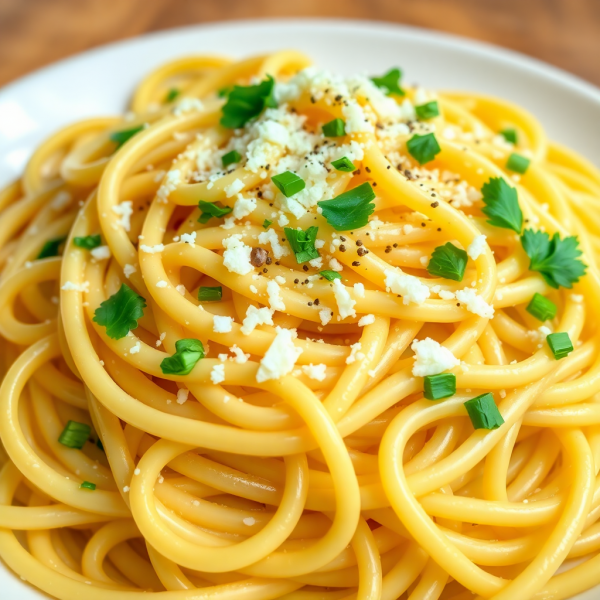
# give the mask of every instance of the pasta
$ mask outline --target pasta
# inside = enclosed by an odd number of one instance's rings
[[[64,600],[157,597],[192,600],[390,600],[567,598],[600,583],[600,379],[597,253],[600,248],[600,229],[594,213],[600,202],[600,173],[582,158],[550,141],[532,115],[502,100],[473,94],[402,88],[399,69],[377,77],[343,77],[314,68],[303,54],[288,51],[237,61],[202,56],[177,59],[148,75],[135,92],[128,115],[85,120],[59,131],[36,149],[21,178],[0,192],[0,320],[2,379],[0,394],[0,556],[17,575],[53,597]]]

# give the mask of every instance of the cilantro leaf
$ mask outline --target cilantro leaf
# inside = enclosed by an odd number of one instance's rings
[[[295,255],[298,265],[319,257],[319,253],[315,246],[315,242],[318,230],[317,226],[311,226],[306,231],[289,228],[284,228],[284,232]]]
[[[129,129],[112,132],[109,136],[110,140],[116,143],[116,149],[120,148],[126,142],[135,135],[144,129],[144,125],[140,125]]]
[[[256,85],[246,86],[241,86],[235,85],[228,93],[226,102],[222,108],[222,115],[220,122],[224,127],[234,129],[243,127],[249,120],[256,117],[262,112],[265,107],[275,108],[277,105],[273,97],[274,81],[273,76],[267,76],[267,79]]]
[[[398,68],[392,68],[382,76],[378,77],[371,77],[371,81],[387,95],[395,95],[404,96],[405,92],[400,88],[400,82],[402,75],[402,71]]]
[[[202,342],[196,339],[180,339],[175,343],[176,353],[172,356],[163,359],[160,366],[163,374],[184,375],[188,375],[199,360],[205,357],[205,351]]]
[[[414,134],[407,142],[407,149],[411,156],[417,160],[422,165],[427,163],[435,159],[436,155],[440,153],[441,149],[437,140],[433,133],[423,134],[425,135]]]
[[[485,207],[482,208],[482,212],[489,217],[487,222],[494,226],[504,228],[511,229],[520,234],[523,223],[523,216],[520,208],[516,189],[507,184],[503,178],[497,177],[492,177],[483,185],[481,190]]]
[[[359,228],[365,226],[368,222],[368,217],[375,211],[375,206],[371,201],[376,197],[370,183],[366,182],[352,189],[341,194],[335,198],[330,200],[320,201],[316,204],[322,209],[322,214],[330,225],[338,231],[346,231]]]
[[[571,289],[573,283],[578,281],[586,272],[586,265],[578,258],[582,253],[578,247],[578,239],[574,236],[570,236],[561,240],[558,233],[554,233],[552,238],[545,232],[526,229],[521,237],[523,247],[530,259],[529,269],[540,273],[548,284],[554,288],[564,287]]]
[[[139,295],[126,285],[122,284],[120,289],[106,300],[96,309],[93,321],[106,328],[106,334],[111,338],[116,339],[120,339],[126,336],[130,330],[136,329],[138,325],[137,321],[143,316],[146,305],[145,299]]]
[[[467,253],[463,250],[458,248],[448,241],[446,244],[435,248],[431,256],[427,269],[431,275],[437,276],[461,282],[463,280],[468,258]]]
[[[227,206],[221,207],[214,203],[203,201],[199,201],[198,206],[201,211],[201,215],[198,220],[198,222],[205,224],[213,217],[220,218],[232,212],[232,208]]]
[[[46,241],[36,259],[40,259],[52,257],[59,256],[60,252],[60,248],[65,241],[67,236],[61,236],[63,237],[54,238]]]

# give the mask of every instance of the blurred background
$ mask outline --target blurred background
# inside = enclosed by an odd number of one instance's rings
[[[383,21],[435,29],[489,42],[519,51],[567,70],[600,86],[600,67],[597,60],[600,47],[600,0],[336,0],[157,0],[0,0],[0,86],[44,65],[99,45],[149,32],[185,25],[225,20],[272,17],[337,17]]]

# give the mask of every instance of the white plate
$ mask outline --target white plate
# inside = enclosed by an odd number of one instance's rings
[[[573,148],[600,166],[600,138],[597,134],[597,124],[600,120],[600,90],[567,73],[522,55],[492,46],[434,32],[377,23],[333,20],[277,20],[249,21],[184,28],[146,36],[92,50],[34,73],[0,90],[0,186],[19,175],[34,147],[49,134],[62,126],[85,117],[121,113],[134,87],[145,74],[165,61],[187,54],[210,53],[237,57],[287,48],[294,48],[305,52],[324,67],[348,73],[355,72],[379,73],[391,66],[402,66],[407,83],[417,82],[431,88],[472,90],[506,98],[532,111],[540,120],[552,138]],[[0,563],[0,588],[3,600],[35,600],[43,597],[11,574]],[[600,591],[590,591],[577,600],[599,600]]]

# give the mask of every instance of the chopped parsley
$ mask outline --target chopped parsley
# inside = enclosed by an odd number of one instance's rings
[[[146,305],[145,299],[139,295],[125,284],[122,284],[119,290],[102,303],[96,310],[93,321],[106,328],[106,334],[113,339],[120,339],[127,336],[128,332],[137,328],[139,319],[143,316]]]
[[[316,204],[322,209],[322,215],[332,227],[338,231],[346,231],[363,227],[368,223],[368,217],[375,211],[375,206],[371,201],[376,197],[370,183],[366,182],[354,188],[341,194],[335,198],[330,200],[320,201]]]
[[[433,133],[423,134],[425,135],[414,134],[407,143],[407,148],[410,155],[422,165],[427,163],[435,159],[436,155],[440,153],[441,149]]]
[[[73,240],[74,245],[82,249],[91,250],[98,247],[102,244],[101,237],[98,233],[97,235],[92,235],[81,237],[75,237]]]
[[[440,115],[438,103],[437,101],[431,101],[421,105],[415,106],[415,111],[418,118],[422,120],[427,120],[436,117]]]
[[[332,160],[331,165],[337,170],[343,172],[352,172],[357,169],[354,164],[345,156],[341,158],[333,161]]]
[[[222,156],[222,163],[223,167],[227,167],[232,164],[240,163],[242,157],[241,157],[240,153],[235,150],[232,150]]]
[[[523,215],[519,205],[517,192],[516,189],[507,184],[503,178],[497,177],[492,177],[483,185],[481,190],[484,206],[481,211],[489,218],[487,222],[493,226],[515,230],[516,233],[520,233],[523,225]]]
[[[219,123],[226,128],[235,129],[243,127],[250,120],[259,116],[262,111],[267,107],[275,108],[277,105],[273,96],[274,84],[274,77],[268,76],[265,80],[256,85],[244,86],[234,85],[232,89],[227,93],[227,100],[222,109],[222,116]]]
[[[182,339],[177,341],[175,345],[176,349],[175,354],[162,360],[160,367],[163,374],[180,375],[188,375],[200,359],[204,358],[205,354],[202,342],[196,339]]]
[[[402,76],[402,71],[398,68],[391,68],[388,72],[381,76],[377,77],[371,77],[371,81],[387,95],[395,95],[404,96],[405,94],[404,90],[400,87],[400,83]]]
[[[320,271],[320,275],[330,282],[332,282],[336,279],[340,279],[341,281],[342,277],[341,274],[335,271],[331,270],[322,270],[324,271]]]
[[[346,135],[345,127],[345,123],[341,118],[336,118],[322,126],[322,132],[325,137],[340,137]]]
[[[263,222],[262,226],[264,229],[268,229],[273,222],[267,219],[266,218]]]
[[[319,258],[319,252],[315,247],[315,243],[318,230],[317,226],[311,226],[306,231],[289,228],[284,228],[284,232],[295,255],[298,265],[313,259]]]
[[[128,129],[114,132],[109,135],[110,140],[116,144],[116,149],[120,148],[124,144],[130,139],[138,133],[144,129],[144,125],[141,125]]]
[[[220,218],[232,212],[232,208],[227,206],[223,207],[219,206],[215,203],[203,201],[199,201],[198,206],[201,212],[201,216],[198,218],[198,222],[205,224],[212,218]]]
[[[545,232],[526,229],[521,237],[522,246],[530,259],[529,269],[540,273],[548,284],[554,288],[564,287],[570,289],[585,273],[587,266],[578,258],[582,253],[578,246],[578,240],[574,235],[561,239],[558,233],[554,233],[552,238]]]
[[[502,130],[498,133],[503,136],[506,141],[513,144],[517,144],[518,136],[517,132],[515,128],[507,128]]]
[[[455,246],[448,241],[446,244],[435,248],[431,256],[427,269],[430,274],[459,282],[463,280],[468,258],[467,253],[463,250]]]
[[[40,252],[37,257],[37,259],[40,259],[52,257],[59,256],[61,247],[66,240],[66,236],[56,237],[45,242]]]

